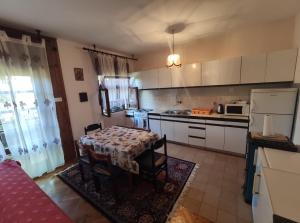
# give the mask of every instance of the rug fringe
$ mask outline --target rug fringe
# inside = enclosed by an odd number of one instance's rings
[[[166,222],[170,222],[172,218],[175,214],[178,208],[179,208],[183,201],[186,196],[187,193],[191,186],[191,184],[193,181],[199,168],[200,164],[198,163],[197,163],[192,171],[192,172],[189,177],[180,195],[177,200],[168,216],[168,218]]]

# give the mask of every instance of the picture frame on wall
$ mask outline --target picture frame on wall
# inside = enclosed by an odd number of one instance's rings
[[[74,68],[74,72],[75,80],[78,81],[84,81],[84,79],[83,68]]]

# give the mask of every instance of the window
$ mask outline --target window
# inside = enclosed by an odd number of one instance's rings
[[[104,77],[101,83],[100,92],[99,91],[100,97],[100,103],[102,110],[102,114],[106,116],[110,116],[110,113],[119,112],[117,111],[122,111],[129,108],[138,108],[138,106],[137,89],[133,88],[130,88],[129,83],[129,78],[127,77]]]

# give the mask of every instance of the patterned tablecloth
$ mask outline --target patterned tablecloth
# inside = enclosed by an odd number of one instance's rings
[[[111,155],[113,165],[117,165],[123,169],[131,172],[137,174],[139,173],[139,165],[134,159],[146,150],[150,148],[151,144],[160,137],[155,133],[142,130],[127,128],[126,127],[112,126],[113,127],[103,129],[103,130],[87,135],[81,137],[80,142],[83,144],[94,145],[96,151],[100,153],[107,154]]]
[[[33,223],[43,223],[41,222],[50,223],[72,223],[71,219],[41,190],[38,186],[22,169],[16,162],[8,160],[0,163],[0,223],[24,223],[28,222]]]

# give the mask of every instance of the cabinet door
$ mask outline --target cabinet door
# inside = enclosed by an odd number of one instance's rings
[[[174,141],[173,123],[172,121],[167,121],[161,120],[161,136],[164,136],[165,133],[166,135],[167,140]]]
[[[157,133],[160,137],[161,135],[161,125],[160,120],[153,119],[149,119],[149,128],[152,132]]]
[[[224,146],[224,133],[225,135],[224,127],[220,126],[206,125],[206,147],[216,149],[223,150]]]
[[[241,72],[241,57],[238,57],[236,58],[222,59],[220,62],[219,68],[219,72],[218,85],[225,85],[236,84],[240,84]]]
[[[225,127],[225,139],[224,150],[232,152],[241,154],[245,154],[246,150],[246,142],[248,130],[243,128],[227,127]]]
[[[188,125],[187,123],[175,122],[174,123],[174,141],[182,143],[188,144]]]
[[[158,70],[158,88],[168,88],[172,87],[172,73],[170,68],[161,68],[159,69]]]
[[[267,70],[265,82],[270,82],[292,81],[294,80],[296,62],[297,58],[297,49],[288,49],[290,50],[279,51],[273,52],[267,55]]]
[[[184,79],[184,86],[186,87],[197,86],[201,86],[202,82],[201,65],[200,63],[193,63],[195,64],[190,64],[184,65],[182,66],[182,70],[181,72],[182,76]]]
[[[265,80],[266,72],[266,68],[267,58],[266,54],[261,54],[263,55],[246,56],[242,56],[241,79],[241,83],[263,83]]]
[[[157,69],[152,69],[154,70],[148,70],[144,71],[136,72],[136,76],[137,82],[141,89],[145,89],[158,88],[158,73]]]
[[[220,62],[219,60],[215,60],[213,61],[209,61],[202,64],[202,81],[204,86],[214,85],[218,85],[219,83],[219,68]]]
[[[182,67],[176,67],[171,70],[172,74],[172,87],[184,87],[185,85],[185,80]]]

